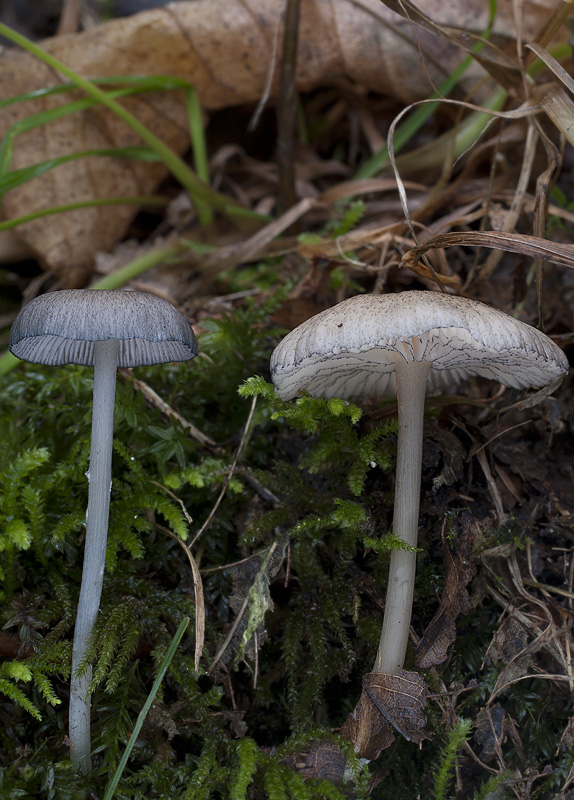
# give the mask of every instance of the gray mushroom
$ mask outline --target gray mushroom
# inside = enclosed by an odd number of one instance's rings
[[[274,350],[271,360],[272,379],[281,398],[290,399],[305,392],[317,396],[359,400],[379,400],[396,395],[398,406],[398,434],[393,534],[414,549],[417,545],[425,394],[459,382],[470,376],[482,376],[517,389],[547,385],[568,372],[568,362],[562,351],[542,332],[480,302],[433,292],[408,291],[398,294],[356,296],[314,316],[290,332]],[[416,555],[413,551],[394,550],[391,555],[387,596],[380,643],[373,672],[395,674],[403,668],[407,645],[413,601]]]
[[[93,405],[85,547],[82,579],[74,633],[69,723],[72,762],[77,770],[85,775],[91,768],[90,715],[90,666],[78,676],[78,668],[84,658],[99,610],[105,562],[110,499],[114,404],[117,367],[130,367],[188,360],[196,356],[198,351],[196,339],[189,322],[166,300],[141,292],[108,290],[64,290],[43,295],[34,299],[19,312],[10,332],[10,350],[17,358],[45,365],[80,364],[94,366]]]

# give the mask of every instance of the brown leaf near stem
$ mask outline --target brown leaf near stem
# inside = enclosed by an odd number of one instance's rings
[[[427,669],[443,662],[447,656],[448,648],[456,638],[456,619],[459,614],[467,612],[469,603],[468,593],[466,588],[476,573],[476,566],[473,549],[478,533],[478,526],[471,520],[461,535],[457,537],[456,552],[452,553],[443,532],[443,548],[446,565],[445,580],[440,606],[424,633],[417,647],[415,666],[421,669]]]
[[[427,701],[427,688],[423,677],[417,673],[404,670],[395,675],[369,673],[363,677],[363,689],[359,702],[342,727],[340,732],[343,737],[351,741],[360,758],[374,759],[394,741],[393,729],[409,741],[419,744],[425,739],[430,738],[426,730],[426,719],[424,712]]]
[[[356,707],[347,718],[340,730],[341,736],[351,742],[359,758],[365,758],[369,760],[375,760],[381,752],[392,744],[394,737],[391,728],[364,689],[363,690]]]

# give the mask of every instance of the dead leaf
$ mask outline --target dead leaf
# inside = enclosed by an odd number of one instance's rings
[[[385,749],[391,745],[394,740],[392,729],[375,706],[367,693],[363,690],[355,708],[347,718],[340,731],[341,736],[351,742],[358,757],[373,760]]]
[[[283,759],[283,763],[299,773],[306,779],[318,779],[329,780],[340,785],[344,779],[347,760],[346,756],[336,744],[328,741],[319,741],[311,744],[305,749],[291,753]]]
[[[275,32],[282,27],[283,0],[201,0],[172,4],[123,19],[110,21],[78,34],[57,37],[42,44],[55,57],[82,76],[167,75],[187,80],[196,88],[202,107],[212,109],[259,101],[268,82]],[[460,62],[460,50],[436,53],[437,39],[420,29],[420,45],[431,50],[425,69],[421,69],[419,47],[409,22],[397,16],[377,0],[332,0],[325,2],[302,0],[297,88],[303,92],[345,76],[364,87],[410,102],[430,94],[431,82],[438,82]],[[57,205],[120,196],[150,194],[165,175],[164,165],[92,156],[64,164],[7,193],[2,210],[5,220]],[[56,272],[65,286],[79,285],[86,278],[97,250],[109,250],[123,236],[137,209],[132,206],[86,208],[32,221],[18,227],[18,237],[33,250],[46,267]],[[63,118],[17,136],[12,169],[21,168],[75,151],[139,145],[138,136],[112,113],[97,107]],[[189,147],[186,110],[180,94],[170,91],[123,98],[123,105],[178,154]],[[0,63],[0,100],[58,84],[59,75],[28,53],[12,50],[5,52]],[[54,95],[8,106],[0,111],[0,138],[15,123],[32,114],[61,106],[69,101],[69,95]],[[425,0],[425,20],[437,17],[442,25],[460,25],[461,8],[435,0]],[[524,3],[523,35],[536,31],[552,2]],[[514,27],[511,0],[498,3],[495,34],[507,40]],[[480,34],[486,26],[486,8],[472,3],[463,22],[472,34]],[[271,96],[277,91],[278,67],[271,79]],[[459,45],[467,33],[456,34]]]
[[[456,629],[455,622],[458,615],[468,611],[469,599],[466,587],[475,575],[476,569],[476,561],[473,555],[474,546],[478,533],[478,525],[471,520],[463,532],[456,539],[456,551],[452,552],[443,532],[443,549],[446,566],[444,586],[440,606],[424,633],[417,647],[415,666],[422,669],[428,669],[441,663],[446,659],[448,648],[456,638]]]
[[[482,708],[478,714],[476,720],[476,729],[474,733],[474,740],[479,749],[479,753],[481,760],[485,763],[489,763],[496,755],[500,750],[500,746],[503,738],[505,725],[506,713],[503,707],[498,703],[490,707]]]
[[[511,739],[519,758],[524,761],[524,750],[515,723],[500,704],[496,704],[482,708],[477,716],[474,737],[475,744],[480,748],[479,753],[480,759],[487,764],[497,756],[502,754],[501,745],[507,736]]]
[[[528,636],[524,626],[517,621],[514,616],[508,616],[495,633],[487,651],[485,658],[495,663],[502,663],[504,666],[498,678],[496,685],[497,689],[527,674],[532,663],[532,656],[527,652]]]
[[[564,751],[571,752],[574,748],[574,716],[569,718],[568,723],[562,734],[560,741],[559,748],[560,751]]]
[[[342,727],[340,732],[343,737],[351,741],[359,757],[373,760],[394,741],[393,729],[409,741],[419,744],[425,739],[430,738],[426,730],[426,719],[424,712],[427,702],[427,688],[423,677],[417,673],[403,670],[395,675],[369,673],[363,677],[363,688],[359,702]]]

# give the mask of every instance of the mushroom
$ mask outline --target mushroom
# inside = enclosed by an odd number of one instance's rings
[[[23,307],[15,319],[10,334],[10,350],[17,358],[45,365],[60,365],[71,363],[94,366],[93,402],[91,444],[88,478],[89,485],[83,570],[74,634],[69,719],[72,761],[76,770],[85,775],[91,768],[90,715],[90,696],[91,666],[77,672],[85,656],[99,609],[105,563],[110,500],[114,405],[117,368],[190,360],[198,354],[197,342],[190,323],[166,300],[142,292],[110,290],[63,290],[39,296]]]
[[[457,383],[470,376],[482,376],[517,389],[548,384],[567,373],[568,363],[563,351],[540,331],[480,302],[430,291],[408,291],[398,294],[356,296],[320,313],[298,326],[279,343],[271,357],[272,378],[279,395],[284,401],[306,392],[314,396],[361,400],[380,400],[396,394],[398,407],[398,432],[393,535],[408,544],[408,550],[396,549],[391,552],[387,595],[381,637],[373,672],[395,675],[403,668],[407,645],[413,601],[420,494],[425,393]]]

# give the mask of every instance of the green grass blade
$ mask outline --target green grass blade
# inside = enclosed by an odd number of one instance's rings
[[[0,175],[4,175],[9,171],[12,158],[15,138],[22,133],[47,124],[71,114],[83,111],[97,105],[97,101],[90,98],[84,98],[56,108],[30,115],[19,121],[9,128],[0,144]],[[126,88],[109,93],[115,98],[120,98],[134,93],[134,91]]]
[[[4,36],[48,65],[64,75],[89,96],[109,109],[130,126],[159,157],[171,172],[189,192],[196,204],[207,204],[229,216],[241,216],[253,218],[260,218],[258,214],[235,203],[225,196],[205,185],[182,159],[133,115],[106,92],[101,89],[93,82],[79,75],[37,44],[0,22],[0,34]]]
[[[439,87],[438,91],[431,94],[429,99],[437,98],[437,103],[428,103],[417,107],[404,123],[397,128],[394,139],[394,149],[397,154],[413,137],[439,106],[441,97],[447,97],[460,80],[462,76],[473,60],[471,56],[467,56],[461,63],[458,68],[451,73]],[[389,163],[389,155],[388,146],[386,145],[376,153],[361,166],[355,175],[356,179],[373,178],[381,169]]]
[[[13,356],[11,352],[6,351],[0,355],[0,376],[7,374],[19,363],[21,363],[20,360]]]
[[[93,149],[71,153],[10,172],[0,179],[0,198],[7,192],[47,172],[60,165],[85,157],[111,157],[144,161],[159,161],[158,155],[149,148],[144,146],[134,146],[122,148]]]
[[[185,240],[179,239],[176,241],[153,249],[136,258],[95,282],[91,288],[96,289],[117,289],[124,285],[128,282],[138,277],[143,273],[157,265],[168,260],[175,258],[182,253],[189,250]]]
[[[42,209],[23,216],[14,218],[0,222],[0,232],[6,230],[18,227],[20,225],[43,217],[84,208],[118,205],[161,206],[167,206],[170,202],[169,198],[158,195],[137,195],[135,196],[123,196],[100,198],[95,198],[91,200],[75,202],[58,206],[53,206],[46,209]]]
[[[193,87],[189,86],[185,91],[188,113],[189,126],[194,160],[195,169],[199,179],[207,185],[209,184],[209,164],[203,124],[202,113],[197,93]],[[213,215],[210,206],[202,203],[198,208],[198,214],[201,224],[206,225],[210,224],[213,220]]]
[[[167,651],[148,697],[138,716],[137,720],[121,760],[107,788],[104,796],[104,800],[111,800],[117,787],[146,717],[150,710],[166,672],[173,658],[185,631],[189,623],[189,617],[185,617],[180,624]]]
[[[121,84],[126,86],[125,90],[122,90],[122,94],[130,94],[158,90],[162,91],[166,90],[181,89],[185,90],[190,87],[188,82],[175,76],[149,75],[129,75],[125,76],[112,76],[101,78],[91,78],[95,86]],[[72,91],[78,87],[72,83],[63,83],[49,87],[45,87],[10,97],[0,101],[0,110],[13,104],[46,97]],[[113,91],[109,93],[112,97],[116,96]],[[93,104],[95,100],[88,101]]]

